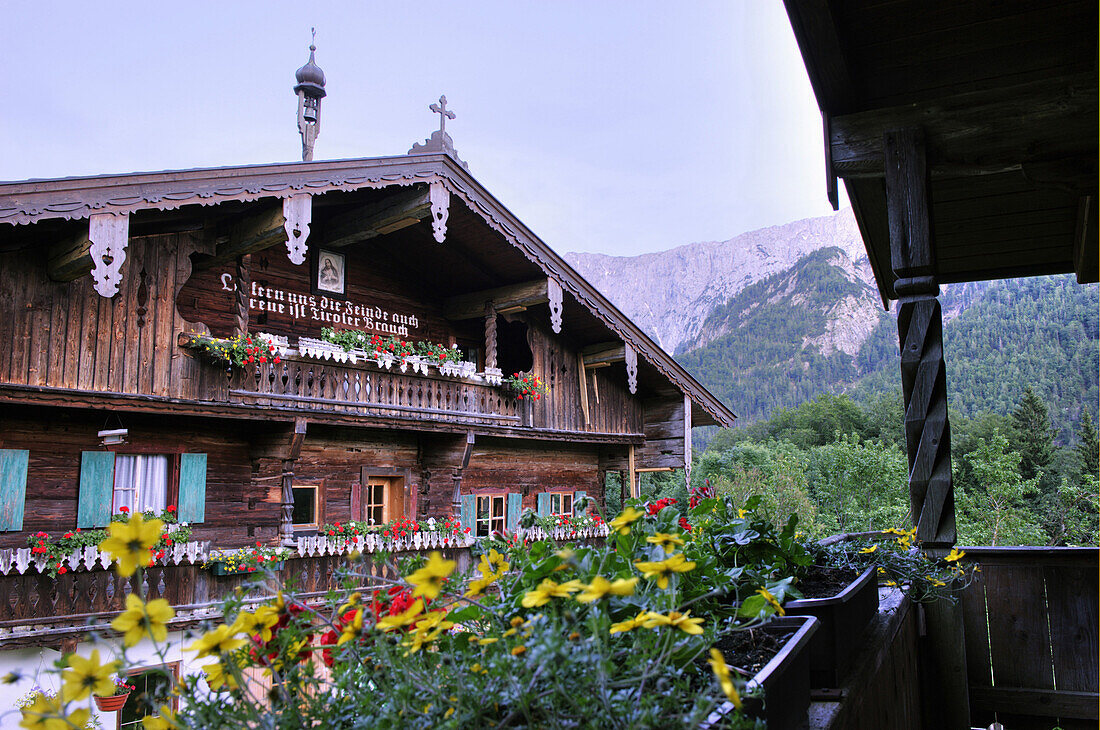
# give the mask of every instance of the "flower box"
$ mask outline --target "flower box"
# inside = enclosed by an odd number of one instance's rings
[[[214,575],[219,576],[223,576],[236,575],[259,572],[259,568],[255,566],[238,566],[230,567],[226,562],[216,560],[210,562],[209,566]],[[279,570],[285,565],[283,560],[263,564],[263,569],[270,570]]]
[[[864,629],[878,611],[879,601],[875,569],[872,565],[842,591],[832,597],[800,599],[785,603],[787,613],[813,616],[819,619],[821,625],[811,643],[810,652],[810,670],[812,687],[837,687],[850,668],[850,663]]]
[[[503,382],[503,371],[499,368],[489,368],[487,367],[482,375],[488,384],[498,386]]]

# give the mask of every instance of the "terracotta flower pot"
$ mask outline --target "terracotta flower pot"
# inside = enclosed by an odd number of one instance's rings
[[[116,712],[122,709],[125,704],[130,693],[128,692],[124,694],[118,694],[106,697],[95,695],[94,698],[96,705],[101,712]]]

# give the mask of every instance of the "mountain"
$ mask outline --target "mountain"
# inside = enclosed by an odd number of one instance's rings
[[[689,244],[662,253],[628,257],[567,253],[566,258],[740,416],[743,424],[769,416],[777,407],[793,407],[824,392],[874,396],[900,388],[895,314],[884,311],[850,210],[832,216],[805,220],[748,233],[724,242]],[[1055,427],[1065,439],[1075,427],[1082,404],[1096,404],[1100,394],[1100,297],[1097,286],[1079,286],[1068,276],[946,285],[941,293],[951,412],[963,417],[987,410],[1006,415],[1013,409],[1025,385],[1031,384],[1048,402]]]
[[[848,266],[866,283],[871,284],[871,275],[862,241],[850,208],[836,215],[807,219],[742,234],[726,241],[687,244],[663,252],[624,257],[585,253],[566,253],[565,259],[668,352],[673,353],[699,346],[704,323],[711,311],[724,304],[748,285],[789,269],[807,254],[828,246],[838,248],[848,260]]]

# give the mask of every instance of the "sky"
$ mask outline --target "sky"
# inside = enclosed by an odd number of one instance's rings
[[[7,4],[0,36],[5,72],[0,78],[0,97],[8,100],[0,117],[0,181],[300,160],[293,73],[307,60],[311,26],[317,27],[317,61],[328,77],[315,160],[401,155],[439,126],[428,106],[444,93],[457,117],[446,126],[473,176],[555,250],[632,255],[699,241],[725,240],[743,232],[831,212],[826,199],[820,116],[783,6],[778,0],[593,1],[331,2],[64,2]]]

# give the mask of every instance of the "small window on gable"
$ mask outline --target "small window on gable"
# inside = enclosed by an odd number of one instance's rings
[[[495,532],[503,532],[505,528],[505,495],[477,495],[475,533],[476,537],[488,537]]]
[[[293,504],[292,521],[295,528],[308,529],[315,529],[319,526],[318,517],[320,509],[318,504],[319,494],[319,487],[315,485],[295,485],[292,490],[294,500]]]
[[[117,514],[125,510],[131,514],[142,512],[152,512],[159,515],[169,504],[170,472],[171,458],[168,454],[127,454],[117,453],[114,459],[114,478],[112,504],[112,513]]]

